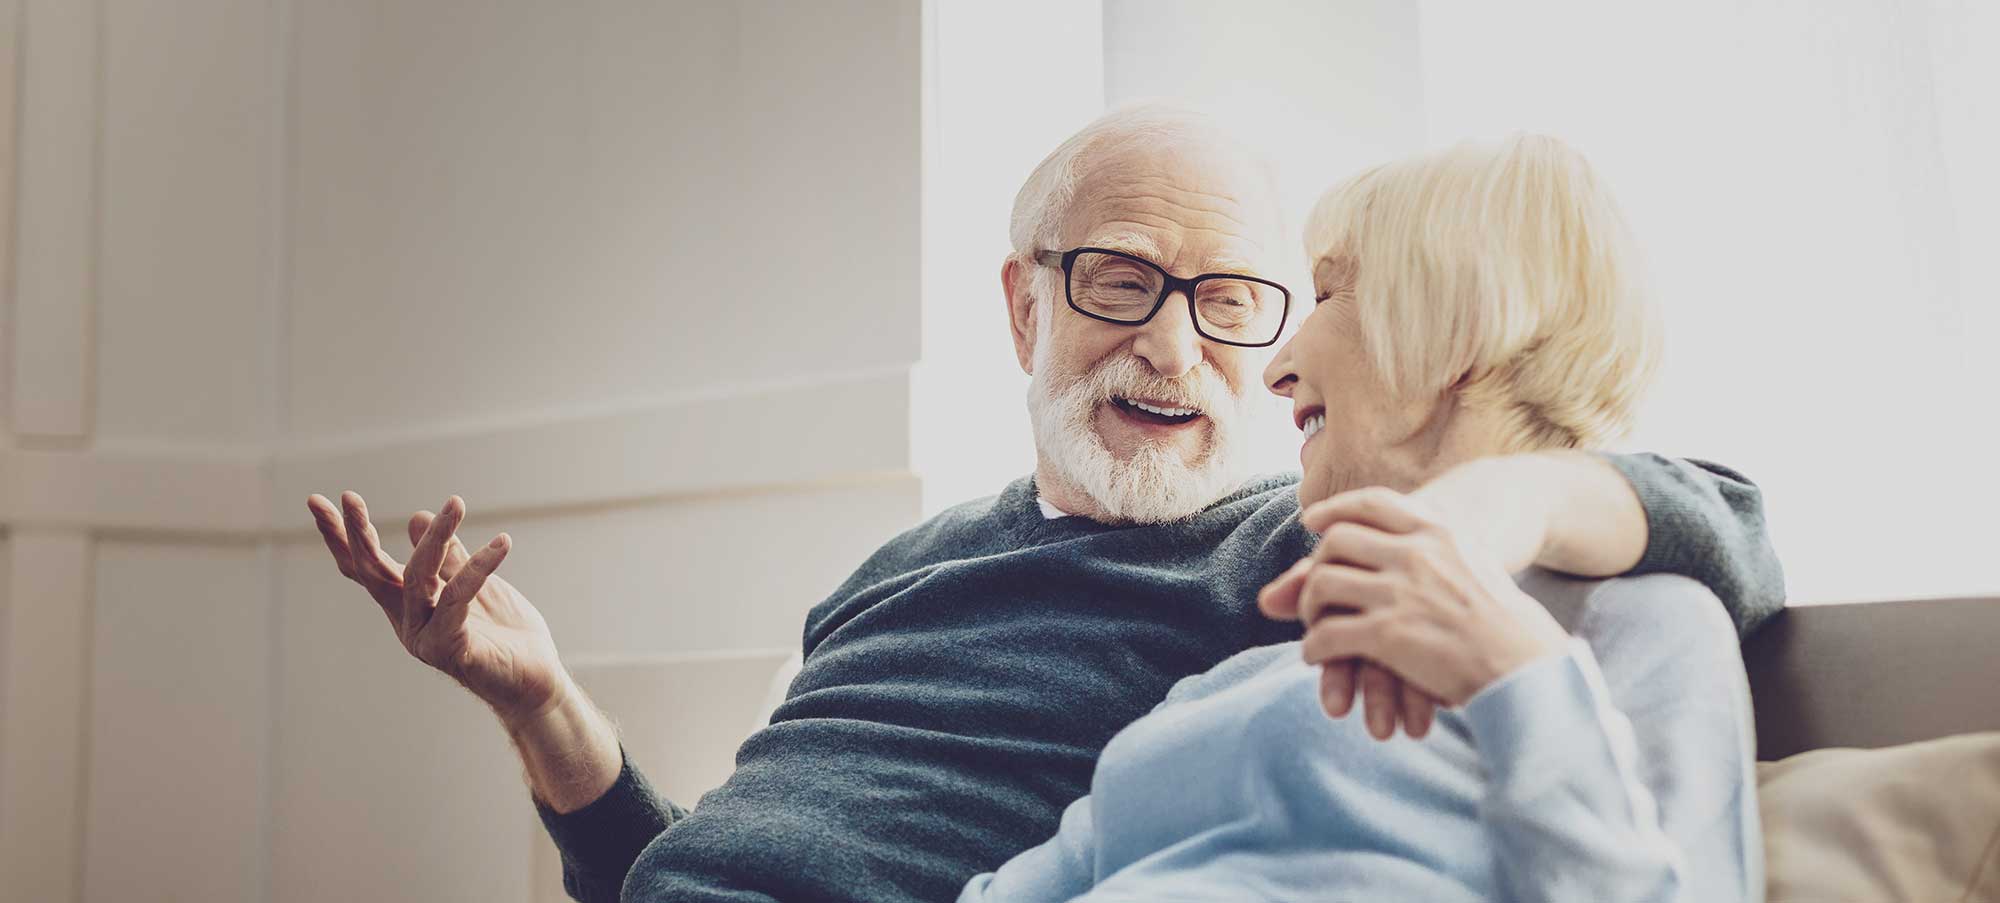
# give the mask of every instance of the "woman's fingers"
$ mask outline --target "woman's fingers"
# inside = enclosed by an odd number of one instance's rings
[[[1298,600],[1313,562],[1309,556],[1297,562],[1259,590],[1257,603],[1261,611],[1269,618],[1281,620],[1298,618]]]
[[[1432,519],[1424,506],[1404,494],[1385,487],[1368,487],[1338,494],[1306,508],[1301,516],[1301,523],[1315,533],[1325,533],[1330,526],[1340,522],[1358,522],[1389,533],[1404,533],[1413,532],[1429,524]]]
[[[1356,692],[1356,671],[1359,661],[1350,659],[1330,662],[1322,666],[1320,691],[1323,708],[1330,717],[1343,718],[1351,712]]]
[[[1323,617],[1308,627],[1301,643],[1301,653],[1304,660],[1312,664],[1323,664],[1340,659],[1355,659],[1370,658],[1376,653],[1379,641],[1377,637],[1386,619],[1384,614],[1376,612]]]
[[[464,623],[468,615],[470,604],[489,576],[496,570],[511,548],[511,540],[507,533],[502,533],[472,555],[465,566],[446,584],[438,599],[434,622],[447,630],[454,630]]]
[[[1371,662],[1361,662],[1357,679],[1364,702],[1364,708],[1369,734],[1379,740],[1387,740],[1392,736],[1401,717],[1401,692],[1396,678],[1384,668]]]
[[[1421,739],[1426,736],[1434,720],[1436,703],[1432,697],[1414,685],[1404,680],[1401,687],[1402,693],[1401,708],[1404,730],[1412,739]]]
[[[1404,559],[1408,540],[1405,536],[1355,521],[1342,521],[1329,525],[1310,557],[1322,563],[1344,563],[1379,569],[1392,567]]]
[[[1308,626],[1326,616],[1378,609],[1393,604],[1393,583],[1381,573],[1343,564],[1316,564],[1305,577],[1294,606],[1300,620]]]

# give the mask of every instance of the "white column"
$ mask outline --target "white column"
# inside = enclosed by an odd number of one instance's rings
[[[914,466],[924,482],[924,511],[929,514],[969,499],[997,492],[1008,479],[1031,472],[1035,459],[1023,400],[1028,378],[1020,371],[1010,340],[999,273],[1009,249],[1008,222],[1015,193],[1033,167],[1066,138],[1104,110],[1103,4],[1047,0],[992,5],[933,1],[924,5],[923,133],[924,137],[922,359],[913,373],[911,438]]]

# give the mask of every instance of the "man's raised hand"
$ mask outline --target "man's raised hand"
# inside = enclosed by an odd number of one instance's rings
[[[504,532],[470,556],[454,535],[465,514],[464,501],[453,495],[436,516],[420,511],[410,521],[409,532],[414,548],[408,565],[399,564],[384,551],[361,496],[345,492],[338,507],[317,493],[308,499],[309,510],[341,573],[367,590],[389,620],[404,648],[419,660],[448,675],[486,702],[510,727],[546,713],[561,702],[569,683],[544,619],[520,592],[494,573],[512,546]]]

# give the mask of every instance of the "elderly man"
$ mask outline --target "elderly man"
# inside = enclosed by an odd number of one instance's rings
[[[963,504],[890,541],[806,618],[802,669],[768,725],[741,746],[734,775],[691,812],[658,798],[623,754],[614,728],[567,676],[540,615],[493,571],[510,548],[504,534],[468,557],[452,536],[465,508],[458,498],[410,523],[415,549],[406,567],[383,553],[359,496],[343,494],[341,510],[316,495],[309,504],[342,571],[370,590],[413,655],[451,675],[495,709],[520,750],[536,804],[564,856],[566,887],[580,900],[791,901],[949,900],[968,879],[1051,835],[1065,806],[1086,793],[1096,755],[1114,733],[1158,703],[1170,685],[1251,647],[1298,639],[1301,625],[1263,618],[1257,590],[1309,554],[1315,538],[1300,525],[1294,476],[1246,481],[1240,465],[1243,412],[1293,302],[1263,277],[1282,239],[1268,178],[1225,133],[1193,115],[1144,107],[1109,114],[1060,146],[1032,175],[1015,202],[1011,253],[1000,273],[1018,359],[1032,378],[1029,403],[1039,455],[1036,470],[993,497]],[[1418,490],[1461,545],[1516,570],[1531,564],[1593,577],[1664,569],[1708,584],[1746,631],[1782,603],[1781,577],[1764,536],[1757,491],[1728,471],[1655,457],[1557,453],[1484,460],[1444,474]],[[1373,734],[1424,733],[1431,701],[1364,666],[1360,692]],[[1327,606],[1305,564],[1299,611]],[[1354,691],[1330,668],[1330,704]]]

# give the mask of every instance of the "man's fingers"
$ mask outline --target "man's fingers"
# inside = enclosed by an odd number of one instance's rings
[[[1392,736],[1401,717],[1402,694],[1399,680],[1386,670],[1371,662],[1362,662],[1358,670],[1358,682],[1364,702],[1364,707],[1369,734],[1379,740],[1387,740]]]
[[[1430,523],[1431,518],[1424,506],[1405,495],[1385,487],[1370,487],[1341,493],[1310,506],[1302,514],[1301,521],[1306,528],[1316,533],[1323,533],[1332,525],[1339,522],[1357,522],[1391,533],[1406,533],[1415,531]]]
[[[428,619],[433,600],[442,582],[439,575],[447,537],[451,536],[462,519],[464,512],[463,500],[453,495],[443,505],[439,514],[434,517],[414,547],[403,577],[405,627],[415,629]]]
[[[455,533],[446,539],[440,574],[442,579],[447,582],[460,571],[471,557]],[[421,510],[413,514],[408,526],[410,541],[414,545],[420,541],[435,516],[430,512]]]
[[[342,505],[352,564],[357,577],[375,581],[395,587],[400,585],[401,565],[383,551],[379,543],[379,536],[368,519],[365,503],[359,495],[350,491],[342,493]]]
[[[341,574],[346,577],[353,578],[351,556],[340,514],[329,500],[318,494],[311,494],[308,500],[308,508],[325,545],[334,559]]]
[[[449,628],[463,623],[469,610],[470,602],[511,549],[511,538],[505,533],[501,533],[485,546],[473,554],[467,563],[445,586],[439,597],[435,618],[437,622]]]
[[[1323,707],[1329,716],[1336,718],[1345,717],[1352,709],[1356,688],[1356,670],[1359,664],[1357,660],[1350,659],[1330,662],[1322,666],[1320,693]]]
[[[1401,689],[1402,693],[1401,708],[1405,731],[1412,739],[1421,739],[1426,736],[1434,720],[1436,703],[1430,695],[1409,682],[1403,682]]]

